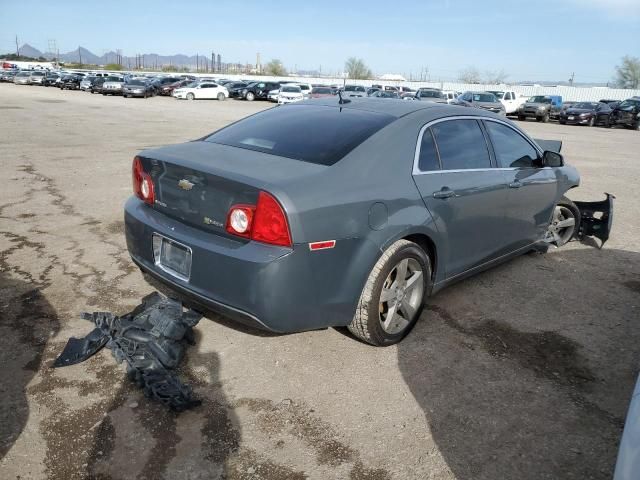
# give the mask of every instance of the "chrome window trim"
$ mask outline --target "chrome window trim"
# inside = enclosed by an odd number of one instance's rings
[[[495,167],[475,169],[463,169],[423,171],[419,170],[419,160],[421,144],[424,133],[427,129],[436,124],[447,121],[456,120],[465,120],[490,121],[502,124],[513,130],[531,144],[533,148],[537,151],[540,156],[544,153],[537,144],[525,134],[511,124],[499,119],[478,115],[460,115],[456,116],[445,117],[430,121],[421,127],[417,141],[414,156],[412,175],[419,175],[439,173],[475,172],[482,171],[511,170],[519,170],[523,167]],[[437,149],[437,142],[434,137],[434,143],[439,156],[439,152]],[[493,146],[491,143],[491,148],[493,151]],[[546,169],[551,167],[542,167]],[[438,159],[441,165],[441,160]]]

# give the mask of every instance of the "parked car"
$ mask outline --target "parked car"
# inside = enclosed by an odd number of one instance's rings
[[[42,85],[42,82],[46,75],[46,72],[42,71],[32,71],[30,74],[29,80],[29,84],[34,85]]]
[[[540,95],[531,97],[517,109],[518,120],[524,121],[530,117],[534,117],[539,122],[548,122],[550,118],[557,116],[561,110],[562,106],[562,97],[558,96]]]
[[[58,84],[60,89],[63,90],[67,89],[72,90],[80,89],[81,77],[74,74],[70,74],[72,75],[67,75],[63,76],[61,80]]]
[[[353,334],[367,343],[384,346],[399,342],[416,323],[426,299],[451,283],[531,250],[545,251],[550,244],[561,246],[577,235],[609,235],[612,197],[598,204],[604,215],[581,224],[581,212],[597,203],[574,203],[563,195],[581,182],[576,168],[566,165],[558,149],[546,150],[506,118],[481,109],[410,102],[387,102],[366,98],[340,101],[334,97],[264,110],[193,142],[142,151],[133,160],[134,195],[125,204],[125,237],[130,256],[151,281],[162,284],[188,306],[214,311],[248,324],[280,333],[347,325]]]
[[[479,108],[490,111],[490,112],[502,115],[506,115],[506,111],[504,106],[492,93],[486,92],[465,92],[455,100],[452,104]]]
[[[175,89],[185,87],[193,81],[186,79],[181,79],[179,81],[162,86],[159,91],[159,94],[165,96],[171,96]]]
[[[461,93],[462,92],[451,91],[453,90],[443,90],[442,92],[443,96],[447,103],[453,103]]]
[[[609,117],[612,110],[606,103],[594,102],[578,102],[566,109],[562,109],[559,115],[559,123],[564,124],[585,125],[589,126],[604,125],[609,126]]]
[[[309,95],[310,98],[318,98],[331,97],[334,95],[333,91],[331,87],[323,86],[315,86],[311,91]]]
[[[308,97],[310,93],[313,88],[311,85],[312,84],[304,83],[295,83],[295,85],[299,86],[304,96],[304,97]]]
[[[50,72],[45,75],[45,76],[42,81],[42,85],[46,87],[55,86],[57,86],[61,76],[59,73],[55,72]]]
[[[174,90],[173,95],[176,99],[185,99],[189,100],[202,99],[216,99],[223,102],[229,95],[228,89],[213,82],[201,82],[203,83],[194,82],[186,86]]]
[[[415,94],[415,99],[425,101],[440,103],[447,103],[447,99],[443,94],[442,90],[435,88],[419,88]]]
[[[90,86],[89,91],[91,94],[98,93],[102,93],[102,87],[104,83],[108,77],[96,77],[96,79],[92,82]]]
[[[488,92],[493,94],[503,105],[505,107],[505,111],[507,115],[516,114],[520,106],[526,102],[527,98],[514,91],[508,90],[504,91],[500,90],[496,91],[490,90]]]
[[[369,96],[373,98],[381,98],[396,99],[400,99],[400,95],[397,91],[387,90],[379,90],[375,92],[374,92],[370,95]]]
[[[267,96],[267,100],[273,102],[277,103],[280,92],[280,88],[274,89],[268,92]]]
[[[80,89],[83,91],[89,91],[94,80],[99,77],[89,75],[81,79],[80,84]]]
[[[367,90],[364,86],[358,85],[345,85],[342,89],[342,93],[344,97],[367,97]]]
[[[30,82],[30,72],[28,71],[21,71],[16,74],[14,78],[13,83],[19,85],[28,85]]]
[[[608,99],[602,99],[598,102],[605,103],[610,105],[612,104],[616,104],[620,103],[620,100]]]
[[[125,81],[123,77],[117,76],[110,76],[106,78],[101,87],[101,91],[102,95],[122,95],[123,87]]]
[[[231,87],[226,87],[228,90],[231,98],[242,98],[242,91],[255,82],[239,82],[237,83],[241,83],[244,85],[235,85]]]
[[[609,116],[609,126],[614,127],[620,125],[637,130],[640,130],[640,97],[633,97],[623,101],[613,108]]]
[[[5,82],[9,82],[13,83],[15,77],[18,71],[14,70],[8,70],[0,73],[0,81]]]
[[[153,85],[149,81],[137,79],[138,80],[131,80],[127,82],[123,85],[122,92],[124,98],[133,97],[148,98],[156,95],[156,90]]]
[[[299,85],[284,85],[280,87],[278,97],[278,104],[281,105],[283,104],[299,102],[304,100],[304,94],[301,89]]]
[[[279,89],[281,85],[279,82],[264,82],[260,81],[251,83],[241,90],[237,92],[237,98],[246,99],[244,100],[252,101],[258,99],[267,99],[268,94],[273,90]]]

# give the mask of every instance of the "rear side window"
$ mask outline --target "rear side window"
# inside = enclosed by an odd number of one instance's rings
[[[485,121],[485,125],[489,133],[499,168],[530,168],[534,167],[538,154],[534,147],[520,135],[512,129],[502,124],[490,121]]]
[[[466,120],[454,120],[446,121],[436,124],[431,127],[435,138],[443,170],[474,169],[491,168],[491,163],[487,146],[484,136],[477,121],[470,119]]]
[[[387,114],[344,108],[308,105],[290,105],[285,107],[270,109],[247,118],[216,132],[205,139],[207,141],[258,151],[323,165],[332,165],[372,135],[393,121],[395,117]]]
[[[420,147],[419,161],[418,166],[420,171],[430,171],[439,170],[440,168],[439,162],[432,134],[430,128],[424,131]]]

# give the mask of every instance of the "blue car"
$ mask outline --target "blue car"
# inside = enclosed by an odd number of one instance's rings
[[[196,309],[211,310],[248,324],[276,332],[290,332],[346,325],[357,337],[376,346],[397,343],[411,330],[429,296],[451,283],[526,252],[563,245],[576,236],[593,235],[606,242],[611,223],[611,201],[576,204],[563,195],[580,184],[577,170],[563,162],[559,142],[537,142],[504,117],[484,110],[427,102],[391,102],[382,99],[338,97],[312,100],[260,112],[195,141],[140,152],[133,161],[134,194],[125,205],[126,242],[132,258],[154,285],[161,285]]]

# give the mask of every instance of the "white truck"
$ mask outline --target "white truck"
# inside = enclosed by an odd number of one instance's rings
[[[524,104],[528,97],[520,95],[520,94],[510,90],[498,90],[494,91],[490,90],[488,92],[492,93],[498,98],[505,108],[507,115],[511,115],[516,114],[520,105]]]

